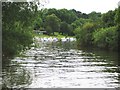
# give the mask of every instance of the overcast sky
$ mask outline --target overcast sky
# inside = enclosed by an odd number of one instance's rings
[[[118,3],[120,0],[49,0],[49,3],[44,6],[44,8],[54,8],[59,9],[63,8],[70,9],[77,9],[75,10],[80,11],[84,13],[89,13],[93,11],[100,12],[104,13],[110,10],[114,10],[116,7],[117,9]]]

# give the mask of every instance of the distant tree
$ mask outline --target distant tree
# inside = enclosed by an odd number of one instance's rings
[[[71,9],[73,10],[69,10],[71,11],[78,17],[76,18],[81,18],[88,19],[89,18],[88,14],[80,12],[81,11],[76,11],[75,9]]]
[[[80,45],[85,46],[92,45],[92,41],[93,41],[92,37],[92,33],[96,30],[96,25],[94,23],[90,23],[88,22],[86,23],[81,27],[76,28],[74,32],[78,41],[80,44]]]
[[[39,16],[35,19],[34,24],[34,30],[39,30],[40,28],[41,26],[42,28],[42,22],[43,22],[41,18]]]
[[[51,35],[49,34],[53,33],[53,31],[51,27],[50,26],[46,26],[46,30],[48,35]]]
[[[67,33],[68,31],[68,24],[65,22],[61,22],[60,27],[60,33],[62,33],[62,35]]]
[[[61,9],[57,11],[59,12],[58,16],[61,20],[63,22],[64,21],[69,24],[70,24],[77,19],[76,13],[75,15],[72,11],[65,9]]]
[[[52,15],[48,15],[45,20],[44,27],[46,31],[51,29],[47,29],[45,28],[49,28],[47,27],[51,28],[53,35],[55,31],[56,32],[59,32],[60,28],[60,19],[54,14],[50,14]],[[49,34],[51,34],[50,32]]]
[[[89,22],[93,22],[91,21],[93,20],[89,19],[80,18],[78,19],[71,24],[73,26],[73,30],[74,29],[78,27],[82,27],[85,23]]]
[[[107,28],[101,28],[97,30],[93,33],[94,44],[99,47],[102,48],[116,50],[118,49],[118,34],[116,30],[117,30],[116,27],[109,27]]]
[[[48,8],[47,15],[55,14],[58,18],[58,10],[54,8],[50,8],[49,10]]]
[[[117,25],[120,25],[120,5],[116,10],[115,19],[116,24],[117,22]]]
[[[115,21],[115,16],[116,12],[111,10],[106,13],[102,15],[102,23],[104,27],[106,27],[115,26],[115,22],[114,19]]]
[[[72,31],[72,26],[71,25],[66,23],[67,22],[61,22],[60,27],[60,33],[67,35],[72,35],[73,34]]]
[[[120,6],[119,6],[116,12],[115,19],[116,25],[117,23],[117,27],[118,39],[118,50],[120,50],[119,47],[120,49],[120,41],[119,43],[120,39]]]
[[[100,13],[98,13],[94,11],[88,14],[89,18],[90,19],[94,21],[95,22],[100,22],[102,14]]]

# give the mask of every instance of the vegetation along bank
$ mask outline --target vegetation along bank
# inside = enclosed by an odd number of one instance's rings
[[[106,49],[107,50],[118,50],[118,47],[120,47],[119,40],[120,42],[120,7],[116,8],[115,10],[111,10],[106,13],[104,13],[92,12],[88,14],[77,11],[73,9],[69,10],[65,9],[54,9],[56,8],[48,9],[43,9],[39,10],[37,9],[37,5],[33,3],[23,2],[3,2],[2,5],[2,38],[3,36],[2,44],[3,48],[2,49],[2,54],[3,58],[7,58],[12,57],[29,48],[32,43],[33,43],[33,37],[37,34],[33,34],[34,31],[37,30],[41,31],[45,31],[43,34],[50,36],[55,36],[57,32],[57,35],[67,36],[71,36],[71,37],[75,36],[77,40],[79,46],[92,46]]]

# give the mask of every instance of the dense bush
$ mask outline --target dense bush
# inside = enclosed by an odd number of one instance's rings
[[[33,23],[35,16],[36,9],[36,5],[32,4],[34,3],[22,2],[2,2],[2,55],[3,59],[10,58],[16,55],[23,50],[25,50],[27,46],[28,48],[32,42],[32,35],[33,27]]]
[[[60,19],[54,14],[50,14],[52,15],[48,15],[45,19],[44,27],[48,34],[54,34],[54,32],[59,32],[60,30]]]
[[[116,27],[110,27],[108,28],[103,28],[96,30],[93,34],[94,44],[98,46],[98,47],[110,49],[114,50],[112,49],[117,49],[118,43],[118,35]]]
[[[103,14],[101,19],[102,19],[103,28],[104,27],[109,27],[117,25],[116,24],[114,20],[115,18],[116,11],[113,11],[112,10],[108,11],[108,12]]]
[[[61,32],[63,36],[63,34],[66,35],[72,35],[73,34],[72,30],[73,32],[72,28],[73,29],[71,25],[65,22],[61,22],[60,27],[60,34]]]
[[[23,28],[21,25],[17,26],[19,25],[15,26],[17,25],[12,25],[12,28],[7,29],[9,30],[5,29],[2,33],[3,38],[2,43],[2,48],[3,46],[2,50],[3,54],[2,52],[3,56],[3,58],[12,57],[17,54],[19,54],[19,52],[26,49],[26,47],[29,47],[32,42],[32,34],[30,30],[33,30],[28,28]]]
[[[93,46],[106,49],[113,50],[117,50],[119,46],[120,48],[120,43],[118,42],[120,39],[120,7],[119,7],[113,11],[109,11],[106,13],[102,14],[102,18],[101,15],[101,14],[96,15],[97,13],[92,12],[94,13],[88,14],[90,15],[89,19],[79,19],[73,22],[72,25],[75,29],[76,28],[74,31],[74,32],[76,36],[78,43],[83,46]],[[91,19],[93,21],[87,21]],[[91,23],[94,22],[95,24]],[[97,17],[94,17],[95,16]]]
[[[88,23],[90,22],[86,23],[81,27],[78,27],[75,31],[74,33],[76,34],[76,37],[80,44],[81,45],[85,45],[85,46],[93,44],[92,43],[92,34],[96,28],[96,25],[92,23]]]

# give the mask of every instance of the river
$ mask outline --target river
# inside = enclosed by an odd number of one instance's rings
[[[38,42],[39,46],[35,47],[33,47],[23,53],[23,56],[17,57],[16,57],[9,62],[9,64],[3,65],[2,72],[3,81],[3,85],[4,87],[13,88],[22,88],[20,87],[27,88],[108,88],[119,87],[120,83],[120,76],[119,74],[120,70],[119,65],[120,67],[120,63],[118,60],[118,53],[116,52],[111,52],[98,49],[90,48],[81,48],[77,49],[76,42],[54,42],[50,43],[42,42]]]

